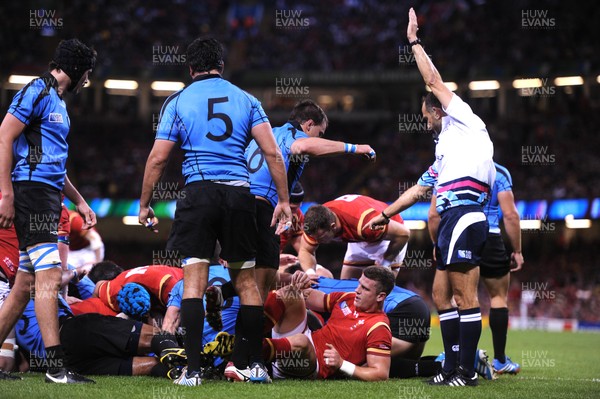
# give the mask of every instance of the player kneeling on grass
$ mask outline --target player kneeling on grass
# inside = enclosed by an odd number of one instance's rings
[[[343,375],[366,381],[374,381],[387,380],[389,375],[392,336],[387,317],[383,311],[384,300],[394,287],[394,275],[390,270],[374,266],[365,268],[354,293],[340,292],[328,294],[305,287],[295,273],[292,283],[280,291],[280,296],[286,302],[286,315],[278,321],[272,332],[273,338],[264,340],[263,346],[265,358],[273,362],[273,374],[275,378],[312,378],[325,379]],[[323,328],[311,333],[307,326],[306,307],[311,310],[331,313],[330,318]]]

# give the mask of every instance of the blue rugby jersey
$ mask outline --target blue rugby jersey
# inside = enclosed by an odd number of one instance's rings
[[[303,131],[298,123],[294,121],[289,121],[282,126],[273,129],[274,136],[282,154],[282,161],[284,162],[287,173],[287,183],[290,191],[301,175],[305,165],[306,159],[306,155],[298,154],[295,155],[291,153],[291,146],[297,139],[310,137]],[[275,207],[278,201],[278,198],[275,185],[269,172],[267,164],[263,155],[255,140],[252,140],[246,150],[246,158],[250,175],[250,189],[252,194],[265,198]]]
[[[16,338],[19,347],[39,359],[45,358],[46,354],[41,332],[35,312],[34,301],[32,298],[26,306],[22,315],[15,326]],[[58,317],[69,316],[73,316],[72,312],[69,306],[60,294],[58,297]]]
[[[68,145],[66,141],[70,126],[70,121],[64,100],[58,95],[58,81],[48,72],[33,80],[25,86],[14,96],[8,112],[27,126],[13,143],[13,150],[15,165],[12,174],[12,181],[33,181],[47,184],[57,189],[62,190],[66,173],[66,162],[68,154]]]
[[[182,173],[187,183],[204,180],[236,180],[248,182],[249,177],[244,152],[251,139],[251,129],[255,126],[269,121],[259,101],[254,97],[222,78],[217,74],[197,76],[190,85],[170,96],[165,102],[161,111],[155,139],[176,141],[184,151],[184,160],[182,164]]]
[[[512,191],[512,177],[507,169],[495,162],[496,174],[495,183],[492,190],[491,199],[484,208],[484,212],[488,220],[490,233],[499,234],[501,231],[499,226],[500,212],[498,197],[498,193],[506,191]]]

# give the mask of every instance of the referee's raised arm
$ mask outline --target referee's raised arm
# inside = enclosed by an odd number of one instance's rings
[[[409,13],[409,21],[407,29],[407,38],[411,47],[419,70],[426,84],[440,102],[444,109],[448,106],[453,95],[452,91],[447,88],[442,79],[440,74],[427,54],[424,49],[419,38],[417,37],[418,25],[417,17],[413,8],[410,8]]]

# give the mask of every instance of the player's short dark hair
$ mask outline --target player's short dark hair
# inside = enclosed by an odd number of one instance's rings
[[[309,99],[305,99],[298,102],[294,107],[289,117],[289,120],[295,121],[300,124],[305,122],[311,118],[317,125],[321,125],[325,120],[325,124],[328,125],[328,119],[325,113],[321,107],[314,101]]]
[[[378,284],[377,292],[384,292],[388,296],[394,287],[395,283],[395,278],[393,272],[385,267],[379,266],[369,266],[363,270],[363,275],[368,279],[376,281]]]
[[[335,216],[333,212],[328,208],[322,205],[312,205],[307,211],[305,215],[304,224],[304,231],[309,235],[314,235],[317,231],[321,229],[328,230],[331,228],[331,224],[335,222]]]
[[[112,261],[103,261],[97,263],[92,269],[88,275],[88,277],[95,285],[98,281],[105,280],[112,280],[125,270]]]
[[[195,40],[188,46],[186,55],[188,64],[191,68],[193,72],[206,72],[215,69],[221,72],[223,71],[224,63],[223,59],[224,49],[220,42],[213,38],[199,38]]]
[[[434,92],[430,92],[426,94],[428,95],[423,96],[422,99],[422,103],[425,103],[425,108],[426,106],[427,111],[431,112],[433,108],[434,107],[438,108],[442,108],[441,104],[439,100],[433,93]]]
[[[290,193],[290,203],[293,204],[300,204],[303,202],[304,196],[304,191],[302,186],[300,182],[296,182],[292,188],[292,189]]]
[[[297,271],[301,271],[303,270],[299,261],[287,267],[284,271],[284,272],[289,274],[293,274]]]

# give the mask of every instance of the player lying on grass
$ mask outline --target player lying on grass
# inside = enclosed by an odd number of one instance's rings
[[[59,295],[58,313],[60,328],[60,337],[65,349],[66,361],[77,373],[99,375],[149,375],[167,377],[172,373],[178,373],[181,357],[175,355],[173,348],[179,347],[175,335],[160,332],[151,326],[136,320],[90,313],[75,316],[65,300]],[[28,361],[20,366],[20,371],[42,371],[49,367],[60,367],[60,365],[51,365],[52,360],[47,359],[42,336],[34,308],[34,301],[30,300],[16,326],[17,342],[24,357]],[[145,292],[145,310],[150,308],[149,294]],[[157,357],[147,355],[151,352],[162,356]],[[119,304],[125,308],[125,301]]]
[[[310,288],[306,290],[306,282],[301,273],[295,273],[291,285],[284,287],[279,293],[286,306],[285,314],[274,327],[272,333],[273,338],[264,340],[263,347],[266,359],[273,361],[273,377],[278,378],[314,378],[324,379],[342,375],[352,377],[365,381],[381,381],[389,378],[392,337],[388,319],[383,310],[384,300],[394,287],[394,274],[386,268],[376,267],[365,268],[354,293],[340,292],[328,294]],[[312,333],[307,325],[306,308],[320,312],[331,312],[330,317],[324,327]]]

